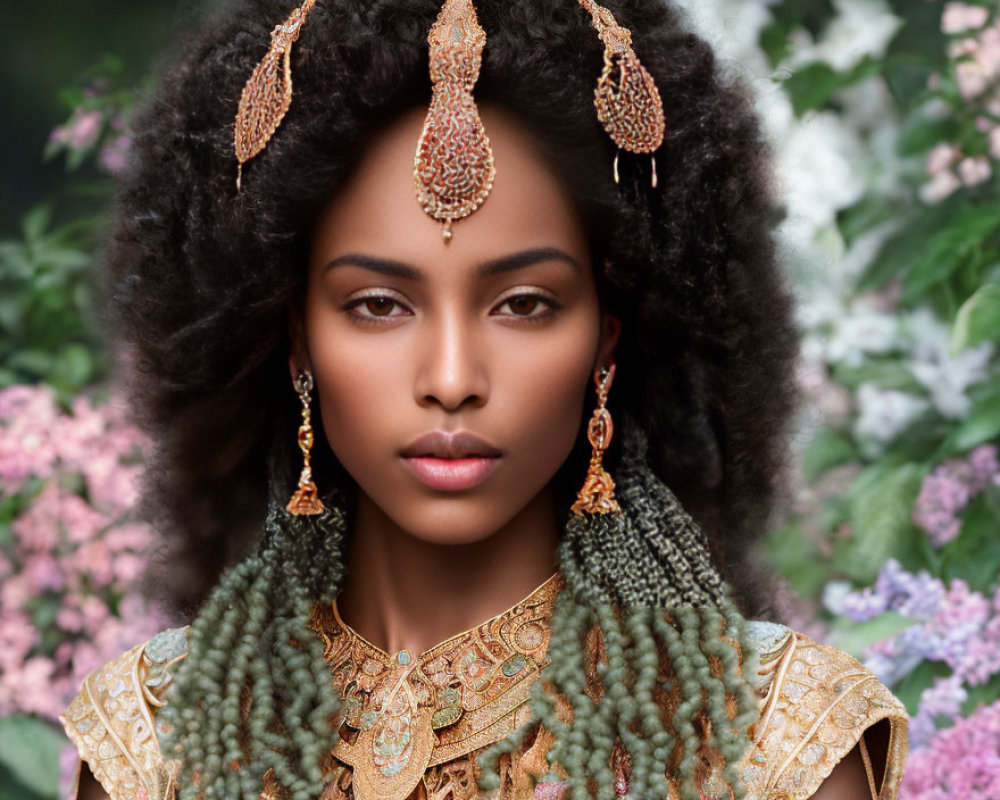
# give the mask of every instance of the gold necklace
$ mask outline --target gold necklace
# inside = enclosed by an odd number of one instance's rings
[[[471,629],[447,639],[416,656],[408,649],[389,654],[363,637],[342,621],[336,603],[315,606],[311,625],[324,643],[324,656],[333,671],[333,686],[344,699],[344,718],[333,756],[352,768],[352,787],[356,800],[406,800],[429,768],[465,755],[503,739],[531,718],[526,701],[541,668],[548,664],[549,620],[564,578],[557,572],[511,608]]]

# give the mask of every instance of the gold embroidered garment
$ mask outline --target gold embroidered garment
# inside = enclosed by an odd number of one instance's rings
[[[345,698],[340,740],[324,766],[328,781],[320,800],[472,800],[477,797],[474,760],[482,750],[524,725],[532,725],[519,748],[501,758],[501,785],[482,800],[558,800],[565,794],[565,770],[545,758],[554,741],[551,732],[532,722],[527,697],[532,684],[546,673],[549,620],[562,580],[558,573],[512,608],[469,631],[452,637],[421,654],[384,652],[344,624],[335,607],[317,606],[312,625],[323,641],[334,685]],[[857,744],[865,761],[873,798],[895,799],[907,753],[907,715],[902,705],[870,671],[849,655],[776,623],[750,621],[747,630],[761,654],[758,673],[749,677],[760,699],[761,717],[750,730],[752,742],[740,766],[748,791],[747,800],[805,800]],[[175,772],[157,748],[154,723],[169,677],[169,668],[187,652],[184,628],[160,634],[92,673],[61,721],[112,800],[173,800]],[[704,763],[699,774],[704,797],[730,796],[715,765]],[[587,656],[591,666],[604,649],[599,629],[587,634]],[[280,798],[280,787],[268,781],[262,788]],[[670,659],[661,655],[661,674],[665,681]]]

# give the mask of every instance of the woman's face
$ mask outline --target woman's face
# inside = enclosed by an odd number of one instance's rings
[[[349,184],[323,212],[312,239],[303,330],[307,353],[292,357],[292,375],[306,362],[311,366],[328,443],[367,499],[405,532],[429,542],[458,544],[482,540],[500,529],[542,492],[568,456],[581,427],[584,404],[596,367],[610,363],[619,328],[617,319],[600,313],[584,229],[556,180],[540,160],[527,134],[503,111],[486,106],[480,109],[493,149],[498,172],[490,195],[477,212],[453,224],[454,239],[445,244],[440,224],[425,214],[416,199],[412,178],[414,154],[425,111],[419,108],[399,119],[375,141]],[[449,434],[476,436],[480,444],[459,440],[448,443]]]

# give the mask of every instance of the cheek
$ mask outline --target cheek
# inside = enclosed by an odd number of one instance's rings
[[[325,330],[321,320],[310,333],[310,353],[318,390],[318,396],[328,443],[348,469],[363,453],[370,453],[391,426],[388,422],[399,416],[400,403],[412,397],[412,389],[408,384],[409,372],[406,367],[405,348],[392,346],[392,342],[384,336],[351,336],[349,332]]]
[[[522,463],[525,474],[537,478],[538,472],[544,472],[549,479],[568,456],[581,427],[584,397],[590,380],[597,338],[597,325],[587,316],[581,316],[575,324],[565,329],[560,336],[536,341],[531,345],[507,351],[517,353],[515,357],[505,356],[497,367],[493,400],[508,426],[516,453],[512,452]]]

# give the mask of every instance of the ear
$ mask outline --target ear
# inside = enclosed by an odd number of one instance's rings
[[[597,355],[594,366],[595,370],[602,366],[607,366],[613,363],[615,351],[621,335],[622,325],[620,318],[609,312],[602,312],[600,337]]]

